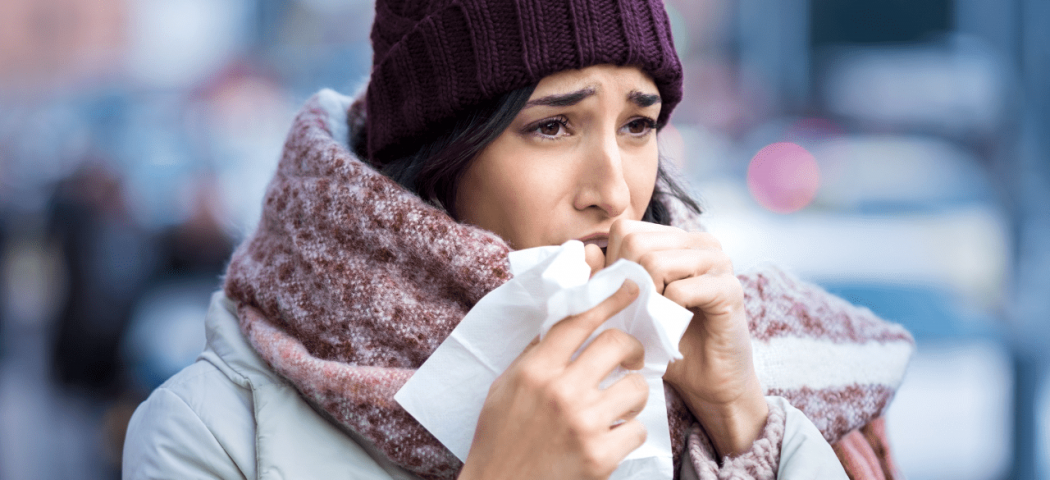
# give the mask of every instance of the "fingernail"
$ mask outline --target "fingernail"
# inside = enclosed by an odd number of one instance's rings
[[[628,279],[623,282],[622,288],[628,293],[633,294],[637,292],[638,288],[636,284],[629,279]]]

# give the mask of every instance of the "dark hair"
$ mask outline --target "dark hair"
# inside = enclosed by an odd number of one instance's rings
[[[420,145],[416,150],[396,154],[393,160],[373,162],[382,173],[431,204],[443,209],[456,219],[455,202],[459,180],[476,156],[505,130],[525,105],[535,89],[534,85],[510,91],[473,109],[455,120],[435,125],[430,136],[410,143]],[[667,170],[666,161],[661,155],[658,166],[656,187],[642,220],[669,226],[671,218],[666,205],[658,199],[672,197],[697,214],[701,213],[701,208]],[[361,158],[366,158],[365,134],[359,126],[351,140],[351,149]]]

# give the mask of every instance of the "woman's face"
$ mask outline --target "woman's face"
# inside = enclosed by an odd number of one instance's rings
[[[641,220],[653,192],[658,168],[658,154],[655,126],[661,106],[657,88],[651,79],[637,68],[600,65],[577,70],[559,72],[541,80],[528,102],[506,130],[474,159],[459,182],[456,200],[457,213],[460,220],[495,232],[516,249],[559,244],[571,239],[578,239],[604,247],[611,224],[619,218]]]

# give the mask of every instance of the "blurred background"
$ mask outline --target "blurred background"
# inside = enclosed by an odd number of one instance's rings
[[[677,45],[686,69],[686,97],[660,138],[663,151],[677,163],[705,207],[707,227],[719,237],[740,271],[769,260],[911,329],[919,346],[888,416],[889,434],[900,465],[909,479],[1050,479],[1050,385],[1047,381],[1050,304],[1050,33],[1050,2],[1043,0],[667,0]],[[0,479],[117,479],[124,428],[136,404],[166,378],[193,360],[204,344],[202,316],[229,253],[258,218],[262,195],[295,110],[313,92],[326,86],[352,95],[366,82],[372,53],[368,39],[373,5],[368,0],[3,0],[0,4]]]

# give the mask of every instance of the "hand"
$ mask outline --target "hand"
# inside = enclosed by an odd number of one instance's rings
[[[592,244],[587,246],[588,263],[593,267],[610,265],[621,258],[639,263],[649,273],[658,292],[695,313],[679,345],[684,358],[669,365],[663,378],[676,389],[692,412],[700,420],[721,456],[745,453],[763,429],[768,411],[754,367],[741,285],[734,274],[732,264],[716,239],[708,233],[690,233],[673,227],[621,219],[612,224],[603,263],[600,249]]]
[[[573,361],[572,356],[598,327],[637,298],[638,287],[628,279],[621,288],[602,303],[588,311],[557,323],[541,341],[533,342],[493,384],[483,407],[469,454],[459,479],[605,479],[612,473],[623,458],[645,441],[645,428],[635,417],[644,408],[649,392],[648,384],[638,373],[629,374],[603,391],[598,384],[619,365],[635,371],[644,365],[644,349],[636,339],[619,330],[605,330]]]

